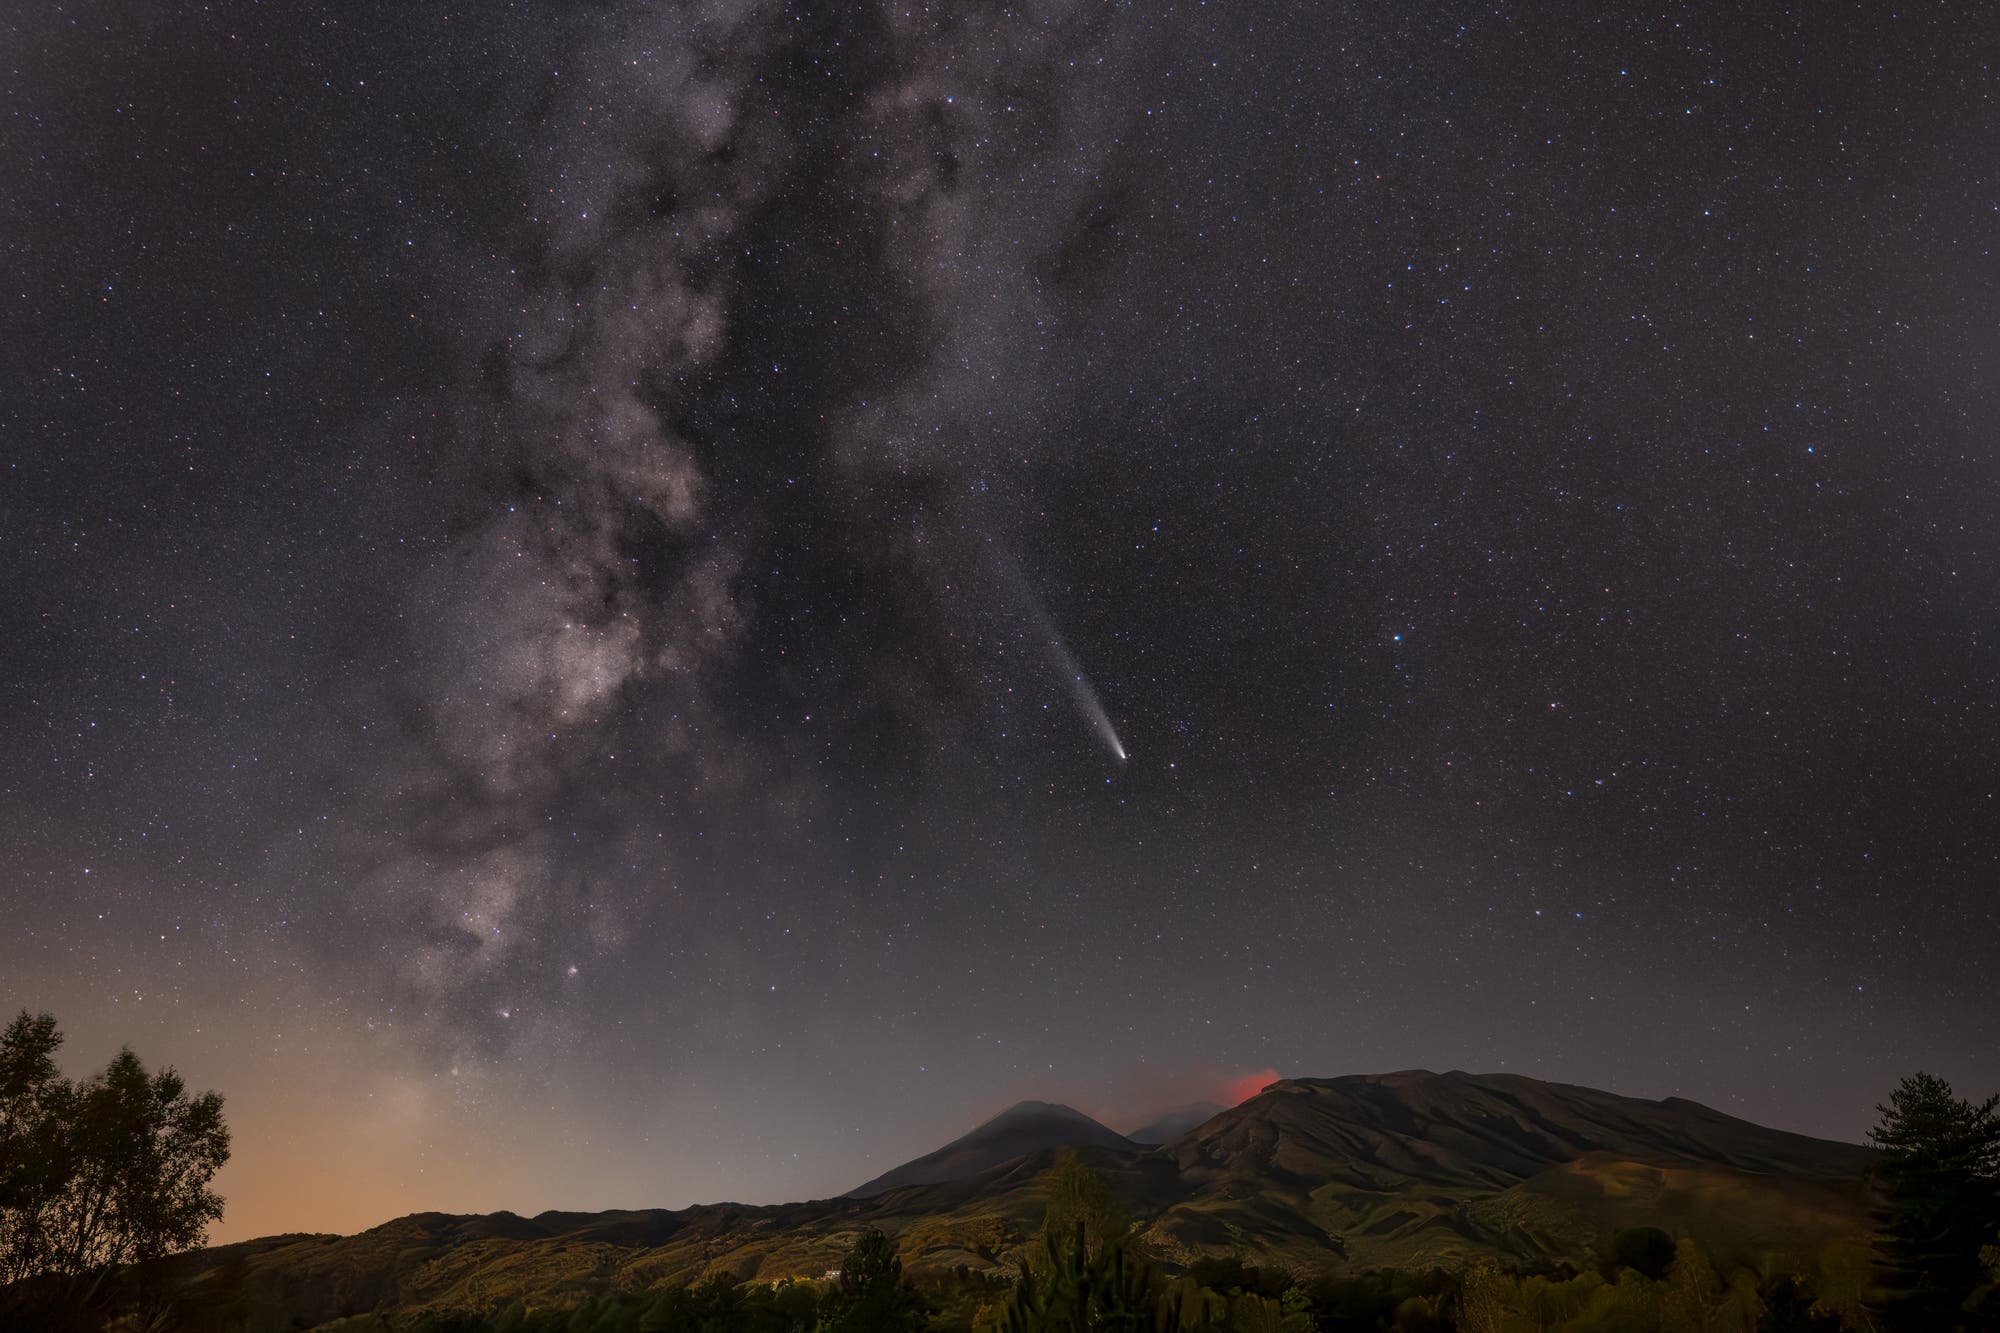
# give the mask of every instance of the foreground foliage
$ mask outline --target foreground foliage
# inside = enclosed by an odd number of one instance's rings
[[[513,1245],[528,1219],[411,1217],[366,1234],[376,1258],[355,1266],[345,1237],[281,1237],[128,1270],[75,1328],[133,1333],[153,1328],[394,1333],[1298,1333],[1798,1333],[1993,1330],[2000,1311],[2000,1101],[1962,1102],[1943,1081],[1918,1074],[1895,1090],[1874,1133],[1879,1232],[1780,1227],[1697,1230],[1671,1191],[1655,1196],[1652,1226],[1630,1208],[1552,1256],[1445,1253],[1437,1265],[1330,1275],[1257,1250],[1228,1254],[1156,1247],[1160,1195],[1114,1155],[1068,1152],[1018,1186],[1027,1212],[968,1218],[918,1212],[877,1227],[850,1221],[833,1251],[794,1223],[764,1230],[758,1248],[741,1248],[741,1228],[720,1204],[694,1226],[674,1214],[603,1214],[585,1239],[540,1249]],[[39,1276],[96,1271],[185,1242],[219,1206],[204,1186],[228,1149],[216,1098],[189,1098],[170,1072],[151,1078],[127,1052],[96,1078],[75,1086],[56,1076],[54,1021],[22,1014],[0,1044],[0,1182],[12,1255],[41,1254]],[[823,1279],[744,1280],[755,1272],[818,1271],[841,1255]],[[82,1209],[50,1194],[63,1181],[99,1203]],[[294,1256],[253,1278],[260,1254]]]
[[[1045,1229],[1037,1261],[1022,1273],[1011,1300],[996,1324],[1005,1333],[1140,1333],[1175,1327],[1171,1303],[1163,1300],[1151,1268],[1131,1256],[1124,1231],[1106,1236],[1093,1247],[1086,1223],[1079,1218],[1066,1238],[1053,1227]]]
[[[210,1223],[220,1218],[223,1201],[206,1186],[229,1156],[229,1136],[221,1115],[222,1099],[212,1092],[191,1096],[171,1067],[150,1076],[130,1049],[121,1051],[102,1072],[79,1083],[61,1077],[53,1057],[63,1041],[52,1015],[21,1012],[0,1035],[0,1284],[9,1284],[0,1305],[73,1305],[78,1291],[113,1267],[152,1259],[200,1244]]]
[[[1958,1098],[1945,1080],[1919,1072],[1898,1085],[1870,1137],[1884,1151],[1879,1173],[1883,1196],[1881,1243],[1884,1295],[1879,1309],[1888,1328],[1918,1330],[1965,1328],[1988,1329],[2000,1326],[2000,1300],[1994,1294],[1996,1276],[1983,1253],[2000,1232],[2000,1095],[1977,1104]]]
[[[1343,1278],[1309,1278],[1227,1257],[1204,1259],[1172,1278],[1148,1267],[1118,1237],[1093,1248],[1073,1231],[1067,1240],[1044,1234],[1036,1258],[1007,1291],[975,1273],[927,1274],[874,1289],[875,1306],[826,1282],[739,1283],[719,1273],[659,1292],[602,1296],[536,1306],[515,1302],[495,1311],[362,1316],[322,1326],[329,1333],[829,1333],[833,1329],[925,1329],[940,1333],[1451,1333],[1858,1333],[1879,1328],[1864,1308],[1866,1255],[1823,1255],[1810,1264],[1775,1256],[1759,1268],[1738,1268],[1724,1278],[1694,1242],[1682,1238],[1660,1278],[1627,1267],[1572,1273],[1508,1273],[1486,1264],[1461,1273],[1384,1271]]]

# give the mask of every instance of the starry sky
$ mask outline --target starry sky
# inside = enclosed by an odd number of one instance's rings
[[[773,1201],[837,1193],[1025,1096],[1068,1101],[1114,1123],[1266,1078],[1423,1067],[1523,1072],[1645,1096],[1682,1095],[1786,1129],[1857,1139],[1893,1080],[1921,1066],[1981,1095],[2000,1087],[2000,811],[1999,128],[1993,19],[1978,5],[991,4],[62,2],[0,14],[0,1007],[54,1010],[79,1073],[124,1044],[224,1093],[237,1140],[220,1237],[366,1227],[403,1212]]]

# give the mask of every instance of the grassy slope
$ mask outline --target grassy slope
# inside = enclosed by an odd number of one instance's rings
[[[1686,1102],[1653,1103],[1505,1076],[1407,1074],[1361,1079],[1287,1081],[1158,1150],[1085,1150],[1115,1182],[1154,1258],[1174,1266],[1217,1251],[1314,1272],[1452,1264],[1485,1254],[1509,1264],[1590,1263],[1617,1228],[1650,1224],[1695,1237],[1718,1261],[1811,1251],[1831,1240],[1865,1236],[1864,1150],[1771,1131]],[[719,1205],[669,1211],[470,1217],[417,1214],[354,1236],[276,1237],[184,1256],[155,1268],[153,1278],[251,1314],[253,1328],[290,1329],[376,1309],[491,1308],[518,1297],[548,1303],[577,1292],[643,1290],[721,1269],[741,1279],[816,1278],[835,1265],[862,1227],[878,1226],[897,1236],[909,1267],[1011,1269],[1041,1222],[1037,1177],[1055,1157],[1047,1151],[964,1181],[908,1187],[878,1196],[766,1207]]]
[[[1516,1077],[1412,1074],[1331,1080],[1289,1080],[1162,1150],[1174,1157],[1187,1194],[1155,1217],[1146,1235],[1157,1253],[1179,1260],[1219,1248],[1298,1268],[1422,1267],[1488,1255],[1512,1264],[1588,1263],[1618,1228],[1652,1224],[1692,1236],[1720,1260],[1814,1249],[1829,1240],[1866,1234],[1865,1150],[1770,1130],[1685,1101],[1650,1102]]]

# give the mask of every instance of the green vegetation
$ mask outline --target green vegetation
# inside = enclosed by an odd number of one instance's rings
[[[533,1303],[518,1299],[488,1311],[428,1311],[399,1319],[379,1314],[351,1317],[320,1325],[322,1333],[576,1333],[920,1333],[928,1327],[929,1307],[923,1297],[904,1279],[893,1241],[873,1229],[863,1232],[843,1258],[839,1278],[829,1281],[740,1282],[723,1272],[712,1272],[695,1283],[677,1282],[656,1291],[611,1293]]]
[[[61,1077],[54,1061],[63,1040],[52,1015],[23,1011],[0,1034],[0,1313],[47,1326],[66,1320],[108,1271],[196,1246],[222,1212],[222,1200],[206,1186],[229,1156],[229,1137],[216,1093],[191,1096],[171,1067],[151,1076],[129,1049],[121,1051],[101,1073],[79,1083]]]
[[[1883,1152],[1878,1174],[1883,1198],[1881,1240],[1884,1295],[1880,1309],[1887,1328],[1916,1330],[2000,1327],[2000,1298],[1994,1297],[1994,1276],[1982,1254],[2000,1226],[2000,1095],[1977,1105],[1957,1097],[1945,1080],[1921,1072],[1903,1080],[1880,1111],[1881,1120],[1870,1136]]]
[[[1033,1265],[1022,1272],[1010,1301],[996,1324],[1003,1333],[1088,1333],[1095,1330],[1133,1332],[1152,1329],[1162,1301],[1152,1269],[1131,1255],[1124,1235],[1116,1235],[1092,1247],[1084,1223],[1078,1222],[1067,1239],[1047,1230]]]
[[[1132,1226],[1131,1218],[1118,1199],[1111,1181],[1104,1173],[1089,1166],[1080,1153],[1070,1149],[1059,1154],[1051,1168],[1040,1179],[1046,1203],[1042,1231],[1045,1251],[1051,1238],[1068,1239],[1074,1231],[1080,1243],[1093,1251],[1127,1238]]]
[[[1007,1307],[984,1325],[1008,1333],[1089,1333],[1098,1330],[1136,1333],[1154,1328],[1158,1313],[1166,1308],[1152,1269],[1131,1254],[1132,1225],[1109,1180],[1074,1152],[1065,1152],[1043,1177],[1046,1205],[1040,1243],[1031,1263],[1024,1266]]]
[[[0,1039],[0,1327],[130,1332],[153,1327],[255,1333],[1478,1333],[1994,1333],[2000,1314],[2000,1097],[1974,1105],[1928,1074],[1905,1079],[1881,1110],[1876,1153],[1769,1132],[1683,1103],[1632,1103],[1588,1090],[1459,1075],[1400,1077],[1395,1129],[1372,1123],[1348,1081],[1294,1081],[1154,1154],[1093,1147],[1034,1155],[978,1181],[896,1191],[891,1198],[522,1218],[416,1214],[354,1237],[283,1236],[187,1254],[221,1207],[206,1185],[229,1151],[216,1095],[190,1096],[171,1069],[150,1076],[128,1050],[80,1084],[58,1075],[54,1019],[22,1013]],[[1600,1122],[1609,1107],[1634,1138],[1549,1160],[1541,1140],[1495,1126]],[[1682,1130],[1701,1134],[1699,1154],[1676,1149]]]
[[[1044,1236],[1050,1250],[997,1302],[990,1281],[966,1273],[940,1277],[926,1289],[919,1315],[914,1289],[904,1288],[918,1323],[837,1323],[832,1283],[738,1283],[722,1274],[655,1293],[624,1293],[527,1304],[517,1300],[490,1312],[438,1311],[353,1317],[318,1326],[321,1333],[820,1333],[835,1327],[928,1329],[941,1333],[1441,1333],[1855,1333],[1878,1328],[1858,1305],[1830,1305],[1812,1278],[1780,1260],[1719,1279],[1705,1254],[1684,1239],[1661,1280],[1626,1267],[1609,1280],[1600,1272],[1516,1274],[1484,1264],[1461,1273],[1382,1271],[1348,1277],[1310,1278],[1221,1257],[1170,1279],[1160,1275],[1118,1242],[1094,1249]]]
[[[918,1333],[927,1325],[923,1300],[903,1280],[902,1266],[893,1241],[878,1229],[866,1229],[844,1259],[837,1282],[821,1304],[820,1333]]]

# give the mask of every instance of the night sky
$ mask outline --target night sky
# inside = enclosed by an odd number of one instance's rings
[[[1071,1102],[1117,1125],[1245,1081],[1420,1067],[1525,1072],[1857,1139],[1898,1076],[1927,1067],[1979,1096],[2000,1088],[2000,461],[2000,26],[1984,5],[1154,5],[48,2],[0,14],[0,1003],[55,1011],[79,1073],[125,1044],[225,1094],[236,1141],[220,1237],[363,1228],[404,1212],[771,1201],[837,1193],[1027,1095]]]

